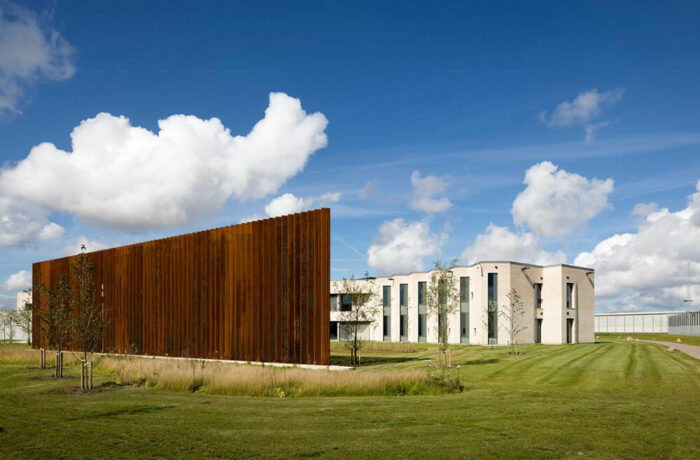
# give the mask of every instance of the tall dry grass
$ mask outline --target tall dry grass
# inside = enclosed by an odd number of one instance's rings
[[[114,356],[101,359],[97,367],[102,371],[112,373],[121,384],[144,384],[149,387],[181,391],[200,391],[208,394],[281,397],[304,396],[350,396],[438,394],[454,391],[461,391],[462,388],[454,388],[425,370],[413,370],[374,372],[313,370],[298,368],[265,367],[252,365],[209,362],[194,359],[182,360]]]
[[[0,364],[10,364],[31,365],[39,366],[40,362],[40,351],[26,347],[15,346],[0,346]],[[81,359],[80,354],[75,352],[64,352],[64,366],[71,365]],[[55,364],[55,350],[46,350],[46,365],[52,368]]]

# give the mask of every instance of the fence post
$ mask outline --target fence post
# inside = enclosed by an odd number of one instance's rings
[[[59,378],[63,378],[63,360],[64,356],[62,351],[60,352],[59,353],[60,369],[59,374]]]
[[[56,352],[55,363],[55,377],[58,378],[59,378],[60,360],[60,356],[58,351]]]
[[[82,359],[80,361],[80,377],[81,391],[85,391],[86,387],[85,382],[86,381],[85,377],[85,373],[86,361]]]
[[[93,389],[93,362],[91,361],[89,361],[89,390],[92,391]]]
[[[42,348],[40,350],[40,369],[45,369],[46,365],[45,358],[45,350],[46,349]]]

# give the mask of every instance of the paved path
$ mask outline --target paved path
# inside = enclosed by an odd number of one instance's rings
[[[700,360],[700,346],[697,346],[680,343],[660,341],[644,340],[642,341],[652,343],[674,348],[687,354],[690,356]]]

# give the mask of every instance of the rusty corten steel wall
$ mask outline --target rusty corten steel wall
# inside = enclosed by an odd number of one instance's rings
[[[113,321],[100,351],[165,356],[215,358],[251,361],[299,363],[328,365],[330,358],[330,209],[317,210],[204,231],[89,253],[94,270],[98,299],[109,308]],[[48,288],[56,286],[62,273],[68,274],[76,256],[33,263],[33,292],[40,293],[41,282]],[[33,329],[33,347],[47,346],[51,333],[41,326]],[[45,308],[45,295],[35,295],[33,306],[35,313]],[[78,349],[73,342],[66,349]]]

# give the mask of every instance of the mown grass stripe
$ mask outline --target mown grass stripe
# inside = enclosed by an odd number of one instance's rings
[[[541,383],[552,381],[560,386],[571,386],[579,382],[583,374],[591,363],[609,353],[613,346],[610,344],[605,344],[589,350],[588,353],[576,357],[568,361],[558,368],[547,375],[545,380]]]
[[[596,349],[572,347],[572,353],[574,356],[559,364],[552,370],[536,381],[540,384],[546,383],[550,380],[555,377],[566,369],[570,368],[573,364],[589,355],[592,352],[600,352],[605,350],[611,345],[607,344],[602,344],[597,347],[597,351]]]

